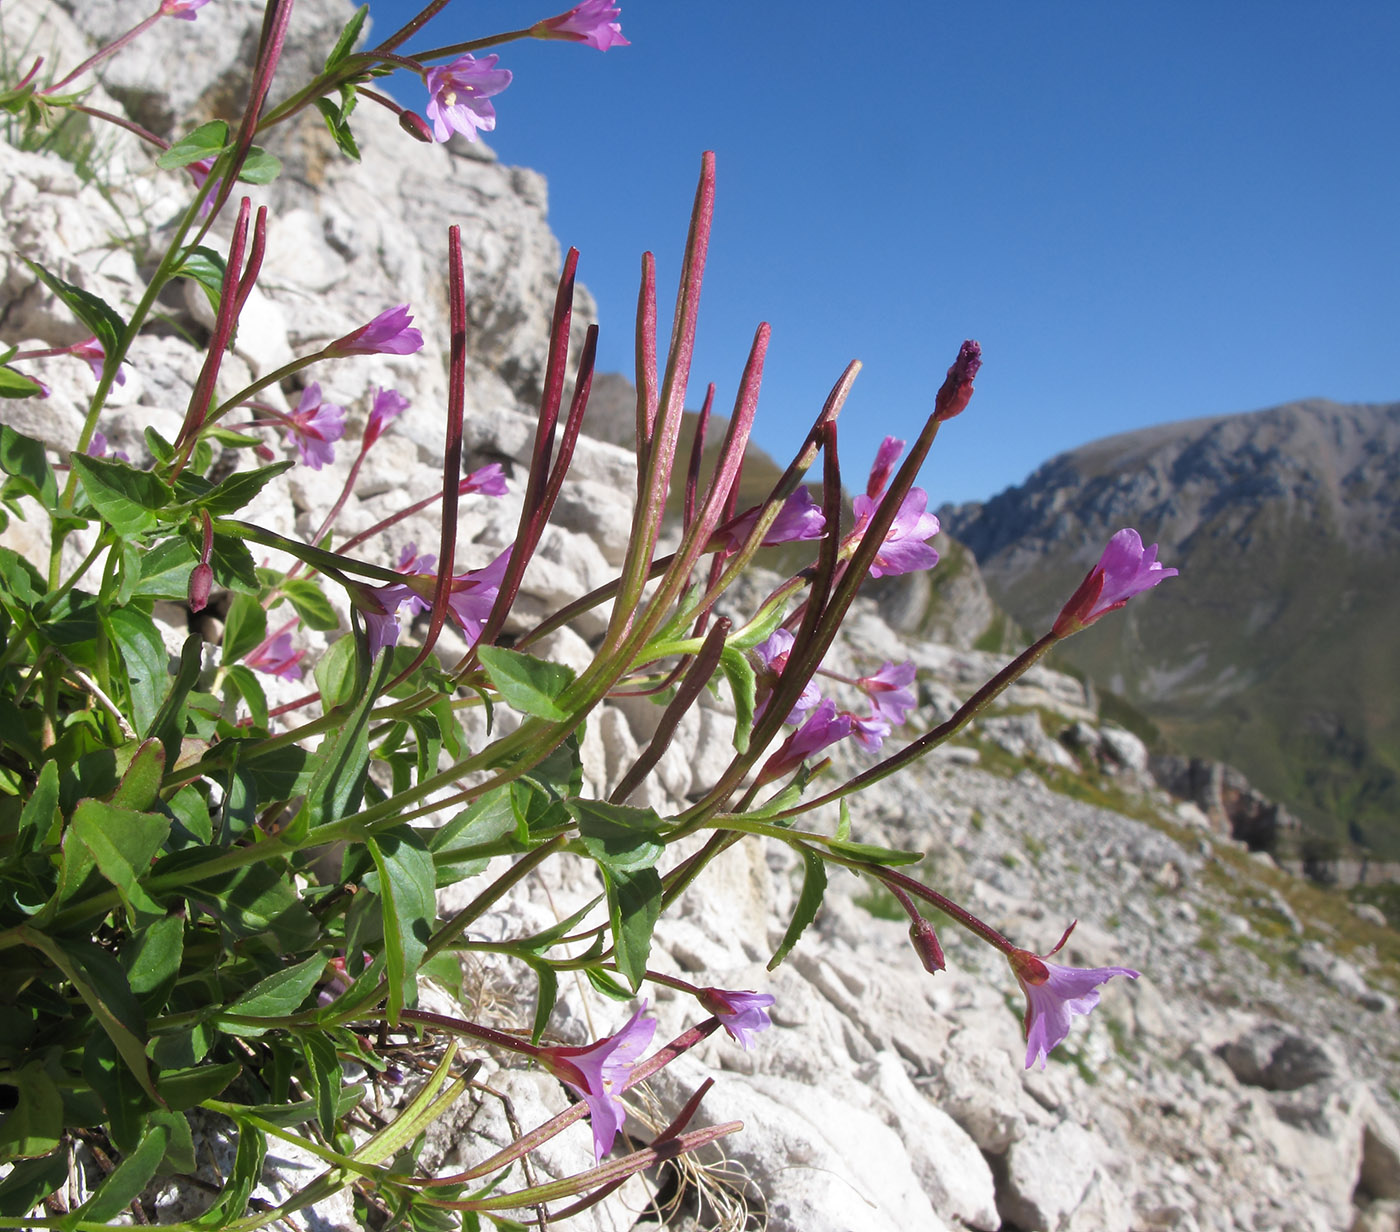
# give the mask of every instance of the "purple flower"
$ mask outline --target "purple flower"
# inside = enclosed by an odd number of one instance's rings
[[[183,20],[192,21],[196,19],[196,11],[204,6],[210,0],[161,0],[160,15],[175,17]]]
[[[1124,967],[1085,969],[1059,965],[1027,951],[1014,948],[1006,954],[1026,998],[1025,1028],[1028,1046],[1025,1066],[1028,1070],[1038,1061],[1043,1070],[1050,1052],[1068,1036],[1072,1014],[1088,1015],[1101,999],[1098,987],[1119,974],[1136,980],[1141,973]],[[1064,945],[1073,929],[1072,925],[1050,953],[1054,954]]]
[[[445,65],[429,68],[425,80],[431,98],[426,109],[438,142],[446,142],[454,130],[474,142],[478,131],[493,131],[496,121],[494,106],[487,100],[507,88],[513,77],[509,71],[495,68],[499,56],[492,54],[479,61],[469,52]]]
[[[538,1054],[541,1062],[549,1071],[576,1091],[589,1106],[594,1139],[595,1159],[600,1162],[610,1149],[627,1113],[618,1099],[637,1061],[650,1044],[656,1028],[656,1020],[641,1018],[648,1004],[644,999],[637,1012],[618,1032],[589,1046],[542,1048]]]
[[[884,739],[891,734],[891,724],[877,713],[872,713],[868,719],[862,719],[846,711],[851,721],[851,735],[867,752],[878,753],[882,747]]]
[[[322,402],[320,385],[316,382],[310,382],[303,391],[297,409],[289,416],[290,424],[287,430],[287,443],[295,445],[303,463],[316,470],[333,461],[334,453],[332,442],[339,440],[344,432],[346,411],[341,406]]]
[[[420,350],[425,345],[421,332],[410,325],[413,319],[408,304],[400,304],[379,314],[369,322],[331,343],[325,350],[338,356],[376,354],[406,355]]]
[[[213,168],[214,158],[205,158],[186,165],[185,170],[191,175],[197,189],[202,188]],[[215,182],[210,192],[205,198],[200,207],[200,217],[204,218],[209,215],[217,198],[222,177]]]
[[[454,576],[447,603],[469,644],[474,644],[480,636],[483,625],[494,606],[514,545],[503,550],[490,564],[481,569]]]
[[[820,507],[805,487],[799,487],[785,501],[761,543],[761,547],[774,547],[788,542],[820,538],[825,528],[825,518]],[[718,531],[719,546],[727,550],[737,550],[746,542],[758,520],[760,509],[752,510]]]
[[[293,651],[290,632],[284,632],[264,641],[243,657],[243,661],[249,666],[260,672],[290,680],[300,680],[302,673],[299,663],[306,650]]]
[[[69,348],[70,353],[84,360],[90,365],[95,379],[101,380],[106,359],[105,350],[95,337],[90,338]],[[124,385],[126,380],[125,365],[120,365],[115,378],[115,384]]]
[[[377,440],[389,422],[411,405],[410,401],[394,389],[381,387],[376,392],[363,436],[361,451],[366,453]]]
[[[805,721],[766,762],[759,776],[760,783],[767,783],[788,773],[809,757],[851,734],[855,719],[848,713],[837,714],[835,702],[824,698],[812,711]]]
[[[1060,638],[1086,627],[1104,615],[1123,606],[1133,596],[1178,573],[1175,568],[1165,568],[1156,560],[1157,544],[1145,549],[1137,531],[1126,527],[1111,538],[1094,568],[1090,571],[1057,617],[1052,632]]]
[[[754,654],[760,663],[760,685],[767,695],[771,693],[787,664],[795,639],[791,631],[778,627],[765,642],[754,648]],[[801,721],[802,714],[821,702],[821,694],[815,682],[809,679],[785,721],[791,725]],[[766,694],[756,712],[756,717],[760,717],[767,703]]]
[[[870,576],[877,578],[888,575],[897,575],[933,567],[939,559],[938,552],[924,541],[939,533],[940,526],[936,516],[926,511],[927,495],[923,489],[914,487],[905,497],[870,568]],[[858,495],[852,500],[856,520],[852,538],[858,539],[870,522],[879,502],[864,495]]]
[[[375,658],[382,649],[396,645],[401,630],[398,614],[401,605],[419,598],[412,588],[401,582],[376,588],[364,587],[358,592],[364,602],[357,604],[365,622],[371,659]]]
[[[915,696],[907,687],[915,679],[915,667],[911,660],[899,665],[886,661],[877,673],[858,679],[857,684],[870,698],[873,714],[883,719],[893,727],[904,722],[906,715],[917,705]]]
[[[124,450],[110,451],[104,434],[99,431],[95,431],[92,436],[86,452],[88,456],[100,458],[108,457],[125,462],[130,463],[130,457]]]
[[[402,548],[399,560],[395,567],[398,572],[409,574],[431,575],[437,558],[435,554],[418,555],[416,542],[410,541]],[[410,608],[410,615],[429,609],[430,605],[424,597],[410,587],[406,601]]]
[[[620,16],[620,8],[606,0],[586,0],[565,13],[537,24],[530,33],[536,38],[559,38],[582,42],[600,51],[606,51],[609,47],[630,45],[628,40],[622,36],[619,23],[615,19]]]
[[[724,990],[712,987],[699,990],[698,998],[702,1006],[717,1018],[731,1037],[747,1052],[754,1036],[772,1025],[766,1008],[774,1004],[775,998],[769,994],[759,994],[750,990]]]
[[[870,467],[870,477],[865,482],[865,493],[872,501],[879,501],[890,481],[890,474],[904,449],[904,442],[892,436],[887,436],[880,444],[880,448],[875,451],[875,460]]]
[[[492,496],[503,496],[507,494],[508,488],[501,463],[491,463],[470,473],[459,481],[459,495],[465,495],[474,493]]]

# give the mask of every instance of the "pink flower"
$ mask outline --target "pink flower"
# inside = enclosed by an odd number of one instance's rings
[[[698,998],[702,1006],[717,1018],[731,1037],[747,1052],[754,1036],[772,1025],[766,1008],[774,1004],[775,998],[769,994],[759,994],[750,990],[725,990],[709,987],[700,990]]]
[[[481,569],[454,576],[447,604],[469,643],[473,645],[480,636],[483,625],[494,606],[514,545],[503,550],[493,562]]]
[[[923,489],[914,487],[905,497],[870,568],[870,576],[877,578],[888,575],[897,575],[933,567],[939,559],[938,552],[924,541],[940,532],[938,517],[926,511],[927,495]],[[870,522],[879,501],[858,494],[852,502],[856,520],[852,537],[858,539]]]
[[[191,175],[197,189],[202,188],[213,168],[214,158],[205,158],[186,165],[185,170]],[[222,177],[215,182],[210,192],[205,198],[200,207],[200,217],[204,218],[209,215],[217,198]]]
[[[780,627],[763,643],[753,649],[760,666],[759,675],[760,686],[769,695],[786,667],[795,639],[791,631]],[[821,702],[821,694],[815,682],[809,679],[785,721],[791,725],[801,721],[802,714]],[[767,703],[766,695],[756,711],[756,717],[760,716]]]
[[[293,652],[290,632],[284,632],[264,641],[244,656],[244,663],[260,672],[290,680],[300,680],[302,673],[299,663],[305,653],[304,649]]]
[[[423,347],[424,341],[420,330],[411,327],[412,318],[408,304],[401,304],[381,312],[369,322],[331,343],[325,350],[338,356],[376,354],[392,354],[403,355],[416,352]]]
[[[846,712],[851,721],[851,735],[867,752],[876,753],[881,749],[885,738],[890,735],[892,728],[890,723],[877,713],[872,713],[869,718],[863,719]]]
[[[381,387],[377,390],[373,400],[372,407],[364,432],[361,449],[365,453],[375,443],[389,422],[411,405],[410,401],[396,390]]]
[[[803,723],[766,762],[759,776],[759,781],[765,783],[787,774],[806,759],[851,734],[855,721],[849,713],[837,714],[835,702],[824,698],[812,711]]]
[[[376,588],[362,587],[359,593],[364,602],[357,604],[366,626],[371,659],[375,658],[382,649],[396,645],[401,630],[398,612],[401,606],[418,598],[415,592],[407,584],[398,583]]]
[[[1072,1014],[1088,1015],[1098,1003],[1100,998],[1098,987],[1119,974],[1136,980],[1141,973],[1124,967],[1083,969],[1046,962],[1044,958],[1023,950],[1013,948],[1007,956],[1027,1001],[1025,1024],[1028,1047],[1025,1066],[1028,1070],[1038,1061],[1043,1070],[1050,1052],[1068,1036]],[[1054,954],[1064,945],[1074,928],[1073,923],[1050,953]]]
[[[915,696],[907,687],[915,679],[915,667],[911,660],[897,666],[887,660],[877,673],[858,679],[857,684],[870,698],[874,715],[880,717],[893,726],[903,723],[907,714],[917,705]]]
[[[109,451],[108,443],[104,434],[99,431],[95,431],[92,436],[86,452],[88,456],[102,458],[109,456],[116,460],[129,463],[131,457],[123,450]]]
[[[84,360],[90,365],[95,379],[101,381],[106,359],[105,350],[95,337],[90,338],[69,348],[70,353]],[[125,365],[120,365],[114,381],[119,385],[124,385],[126,381]]]
[[[619,23],[615,19],[620,16],[620,8],[606,0],[586,0],[565,13],[537,24],[530,33],[536,38],[558,38],[582,42],[600,51],[605,51],[611,47],[630,45],[628,40],[622,36]]]
[[[503,496],[507,494],[508,488],[501,463],[491,463],[470,473],[459,481],[459,495],[465,495],[474,493],[492,496]]]
[[[402,548],[399,560],[395,567],[398,572],[409,574],[431,575],[437,558],[435,554],[418,555],[416,542],[410,541]],[[406,601],[410,607],[410,615],[429,609],[430,605],[416,590],[409,588],[409,594]]]
[[[303,463],[316,470],[333,461],[334,453],[332,442],[339,440],[344,432],[346,411],[341,406],[322,402],[320,385],[316,382],[310,382],[303,391],[297,409],[288,417],[291,422],[286,435],[287,443],[295,445]]]
[[[576,1091],[589,1107],[594,1138],[595,1158],[599,1162],[608,1153],[627,1114],[618,1097],[640,1056],[650,1044],[656,1028],[656,1020],[641,1018],[648,1004],[644,999],[637,1012],[618,1032],[589,1046],[543,1048],[538,1055],[541,1062],[549,1071]]]
[[[1094,568],[1090,570],[1079,587],[1062,609],[1053,626],[1055,636],[1062,637],[1086,627],[1104,615],[1123,606],[1133,596],[1178,573],[1175,568],[1165,568],[1156,560],[1157,544],[1145,549],[1137,531],[1126,527],[1111,538]]]
[[[938,391],[935,401],[934,420],[942,422],[961,413],[967,406],[973,392],[973,382],[982,364],[980,345],[974,340],[965,340],[954,363],[947,371],[945,381]]]
[[[183,20],[192,21],[196,20],[196,11],[204,6],[210,0],[162,0],[160,10],[162,16],[176,17]]]
[[[799,487],[785,501],[762,541],[761,547],[773,547],[788,542],[820,538],[825,528],[825,518],[820,507],[805,487]],[[717,531],[719,546],[729,550],[738,550],[747,540],[758,520],[760,509],[754,509]]]
[[[866,495],[871,501],[877,501],[886,489],[890,475],[905,446],[905,441],[887,435],[879,448],[868,477]]]
[[[499,56],[492,54],[479,61],[469,52],[445,65],[428,69],[425,80],[431,98],[426,109],[438,142],[446,142],[455,130],[471,141],[475,141],[478,131],[493,131],[496,121],[494,106],[487,100],[507,88],[513,77],[509,71],[495,68]]]

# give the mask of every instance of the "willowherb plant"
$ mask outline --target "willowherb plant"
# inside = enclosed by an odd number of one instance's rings
[[[865,699],[859,713],[822,694],[823,660],[865,578],[933,567],[938,523],[915,479],[943,423],[966,409],[982,357],[976,342],[963,342],[913,447],[886,439],[843,534],[836,422],[859,365],[843,372],[789,466],[759,506],[735,508],[769,337],[759,326],[713,475],[702,489],[699,464],[713,387],[683,468],[677,462],[714,198],[714,159],[703,159],[668,350],[658,349],[654,259],[644,255],[637,327],[636,496],[627,551],[616,579],[530,627],[507,621],[567,476],[589,396],[598,327],[590,327],[567,391],[576,252],[564,260],[521,515],[513,543],[481,569],[458,568],[458,500],[505,493],[499,465],[461,475],[467,326],[459,230],[445,236],[451,335],[425,339],[403,304],[220,399],[220,368],[256,285],[272,219],[235,188],[275,177],[278,160],[256,144],[307,107],[318,109],[342,152],[358,156],[349,119],[360,97],[391,107],[418,140],[491,131],[510,73],[480,51],[526,36],[625,47],[615,6],[593,0],[525,29],[404,56],[398,51],[446,2],[438,0],[374,49],[355,50],[368,8],[356,13],[316,78],[271,107],[267,100],[293,3],[269,0],[242,120],[204,124],[171,145],[83,102],[82,75],[164,17],[195,21],[207,0],[162,0],[155,13],[73,70],[46,82],[38,62],[0,93],[0,106],[37,133],[74,111],[128,128],[154,145],[156,166],[188,177],[193,192],[138,302],[123,311],[32,262],[33,274],[93,336],[74,346],[0,352],[0,393],[15,399],[47,396],[24,361],[65,353],[91,364],[96,385],[76,448],[65,457],[0,424],[1,499],[13,517],[48,519],[53,547],[46,563],[0,547],[0,941],[9,974],[1,1018],[0,1227],[106,1227],[158,1176],[193,1171],[192,1109],[222,1116],[238,1133],[234,1163],[197,1227],[257,1228],[351,1185],[381,1212],[425,1228],[568,1218],[656,1161],[700,1148],[738,1127],[687,1128],[705,1088],[644,1148],[610,1159],[627,1091],[721,1027],[746,1049],[769,1024],[770,994],[695,985],[647,967],[656,923],[723,850],[749,837],[789,844],[805,864],[806,886],[771,967],[781,962],[817,912],[831,864],[886,886],[908,914],[914,953],[931,973],[945,966],[929,905],[1004,952],[1027,998],[1028,1065],[1045,1059],[1120,967],[1078,971],[1024,950],[901,868],[920,856],[859,842],[847,802],[952,736],[1051,647],[1170,575],[1130,529],[1117,534],[1049,630],[943,721],[850,780],[815,793],[829,747],[848,737],[876,755],[916,709],[912,663],[839,680]],[[295,464],[319,469],[343,446],[348,414],[310,381],[289,413],[258,397],[297,373],[350,356],[443,350],[450,372],[441,491],[338,543],[335,525],[367,455],[408,403],[394,388],[376,390],[341,498],[305,542],[240,519],[239,512]],[[203,285],[215,319],[174,440],[146,430],[147,460],[110,452],[100,428],[109,393],[164,289],[181,277]],[[414,1141],[472,1083],[471,1051],[491,1048],[537,1062],[581,1099],[474,1168],[443,1178],[414,1168]],[[736,716],[733,760],[692,804],[670,816],[628,804],[706,688],[728,690]],[[697,1024],[649,1056],[655,1025],[642,1004],[620,1030],[584,1047],[545,1044],[560,972],[580,970],[623,1001],[656,982],[695,998]],[[533,1030],[526,1035],[418,1007],[421,977],[461,990],[460,956],[480,949],[518,960],[538,976]],[[553,929],[485,944],[470,927],[544,863],[568,856],[596,863],[605,892]],[[579,749],[583,724],[608,696],[641,691],[664,705],[654,737],[604,800],[585,795]],[[364,1086],[346,1073],[391,1071],[402,1048],[425,1037],[441,1044],[432,1074],[392,1122],[372,1135],[349,1132]],[[814,563],[775,587],[741,625],[714,610],[763,545],[812,542]],[[509,1168],[582,1116],[591,1117],[596,1168],[498,1193]],[[275,1210],[248,1209],[270,1138],[294,1141],[325,1163],[325,1172]],[[221,591],[230,595],[215,666],[197,632],[171,662],[151,613],[156,602],[182,599],[196,613]],[[431,504],[441,513],[435,554],[408,545],[393,570],[356,556],[365,541]],[[530,653],[549,633],[594,607],[609,613],[592,661],[579,672]],[[99,1144],[116,1166],[70,1210],[57,1197],[75,1140]],[[399,68],[424,78],[429,124],[368,85]],[[338,630],[326,587],[344,592],[352,623],[314,664],[293,643],[295,629]],[[470,744],[459,716],[473,708],[516,712],[512,730]],[[467,907],[440,919],[435,890],[473,876],[481,888]],[[306,696],[272,709],[258,676],[306,679]],[[671,489],[685,492],[678,546],[658,556]],[[284,572],[256,566],[248,544],[283,550],[297,562]],[[802,827],[803,815],[840,801],[836,833]],[[454,664],[436,653],[449,619],[469,648]],[[226,249],[209,247],[210,225],[227,210],[234,218]],[[819,457],[824,471],[819,505],[802,482]],[[425,635],[410,645],[406,618],[426,613]],[[493,880],[483,874],[493,856],[512,860]]]

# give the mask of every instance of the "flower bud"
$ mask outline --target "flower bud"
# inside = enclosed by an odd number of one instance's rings
[[[399,113],[399,124],[402,129],[418,141],[431,144],[434,140],[431,130],[425,120],[415,112],[405,109]]]
[[[212,567],[207,563],[202,562],[195,567],[190,576],[188,592],[188,606],[192,612],[199,612],[207,606],[214,579]]]
[[[909,931],[911,941],[926,971],[933,974],[946,969],[946,961],[941,946],[931,925],[926,919],[919,917],[911,923]]]
[[[934,418],[938,423],[959,415],[966,407],[973,393],[973,381],[982,364],[980,345],[975,340],[967,340],[962,344],[957,358],[947,372],[946,377],[936,396]]]

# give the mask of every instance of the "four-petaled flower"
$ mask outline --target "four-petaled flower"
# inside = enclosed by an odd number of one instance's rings
[[[622,35],[619,22],[614,20],[620,16],[620,8],[607,0],[586,0],[567,12],[539,23],[530,32],[537,38],[558,38],[581,42],[600,51],[606,51],[609,47],[631,45]]]
[[[204,6],[210,0],[162,0],[160,11],[162,16],[168,16],[190,21],[196,20],[196,11]]]
[[[449,609],[461,628],[469,644],[474,644],[479,638],[484,624],[494,607],[504,575],[510,560],[513,545],[503,550],[491,563],[481,569],[454,576],[448,598]]]
[[[302,670],[299,664],[305,653],[305,649],[293,651],[290,632],[283,632],[264,641],[244,656],[244,663],[258,671],[289,680],[301,679]]]
[[[502,465],[498,463],[490,463],[470,473],[459,481],[459,495],[465,495],[474,493],[492,496],[503,496],[507,494],[508,488]]]
[[[916,705],[916,698],[908,687],[914,680],[916,668],[911,660],[898,665],[887,660],[877,672],[859,679],[856,684],[871,698],[873,716],[881,718],[894,727],[903,723],[906,716]]]
[[[361,450],[365,453],[375,443],[389,422],[411,405],[410,401],[395,389],[382,387],[377,389],[363,435]]]
[[[105,349],[95,337],[90,338],[69,348],[70,353],[84,360],[89,364],[95,378],[100,381],[106,361]],[[125,365],[119,365],[114,382],[119,385],[124,385],[126,381]]]
[[[366,626],[371,660],[375,658],[382,649],[396,645],[400,632],[398,610],[405,603],[411,603],[419,598],[414,590],[405,583],[394,583],[378,588],[362,587],[359,592],[363,602],[357,604]]]
[[[916,486],[905,497],[870,567],[870,575],[876,578],[931,568],[938,563],[939,555],[925,540],[939,533],[940,525],[936,515],[927,512],[927,493]],[[858,541],[869,524],[879,502],[863,494],[855,497],[852,503],[856,521],[851,537]]]
[[[805,487],[799,487],[786,500],[766,532],[760,546],[773,547],[789,542],[820,538],[825,528],[825,517],[820,507]],[[727,550],[736,550],[743,546],[757,522],[760,510],[754,509],[718,531],[719,546]]]
[[[850,713],[838,713],[835,702],[828,698],[822,700],[811,712],[807,718],[768,759],[759,775],[759,782],[767,783],[790,772],[806,759],[851,734],[856,721]]]
[[[310,382],[303,391],[297,408],[288,418],[289,422],[286,435],[287,443],[295,445],[303,463],[316,470],[333,461],[334,454],[332,443],[340,439],[344,432],[346,411],[341,406],[322,402],[320,385],[316,382]]]
[[[1126,528],[1112,536],[1098,561],[1060,612],[1053,627],[1055,637],[1064,637],[1087,626],[1106,614],[1121,607],[1133,596],[1179,573],[1175,568],[1165,568],[1156,560],[1157,544],[1145,549],[1137,530]]]
[[[404,303],[385,310],[370,321],[331,343],[325,350],[335,356],[378,354],[404,355],[416,352],[423,347],[424,341],[420,330],[411,326],[413,318],[409,311],[409,305]]]
[[[1100,1000],[1099,986],[1118,975],[1136,979],[1141,973],[1124,967],[1089,969],[1071,967],[1045,961],[1044,957],[1014,947],[1006,955],[1026,998],[1025,1027],[1027,1042],[1026,1069],[1032,1068],[1038,1061],[1042,1069],[1050,1052],[1068,1036],[1072,1014],[1088,1015]],[[1073,923],[1050,953],[1054,954],[1064,945],[1074,928]]]
[[[769,1028],[772,1024],[766,1009],[774,1004],[775,998],[769,994],[760,994],[750,990],[724,990],[712,987],[699,990],[698,999],[701,1005],[718,1019],[729,1035],[747,1052],[755,1035]]]
[[[590,1111],[596,1160],[601,1161],[611,1148],[626,1115],[619,1096],[640,1056],[650,1044],[656,1028],[655,1020],[641,1018],[648,1004],[644,999],[637,1012],[618,1032],[589,1046],[541,1048],[537,1055],[543,1066],[582,1096]]]
[[[769,638],[755,648],[753,653],[759,662],[759,685],[765,688],[765,694],[756,711],[756,717],[760,717],[767,704],[768,697],[785,669],[795,640],[792,632],[780,627],[773,632]],[[821,702],[821,694],[815,682],[809,679],[785,720],[789,724],[799,723],[803,714]]]
[[[478,61],[472,54],[466,53],[446,65],[429,68],[425,80],[431,98],[426,109],[438,142],[446,142],[454,130],[474,142],[478,131],[493,131],[496,121],[495,107],[487,100],[507,88],[512,80],[511,71],[495,68],[499,56],[492,54]]]

